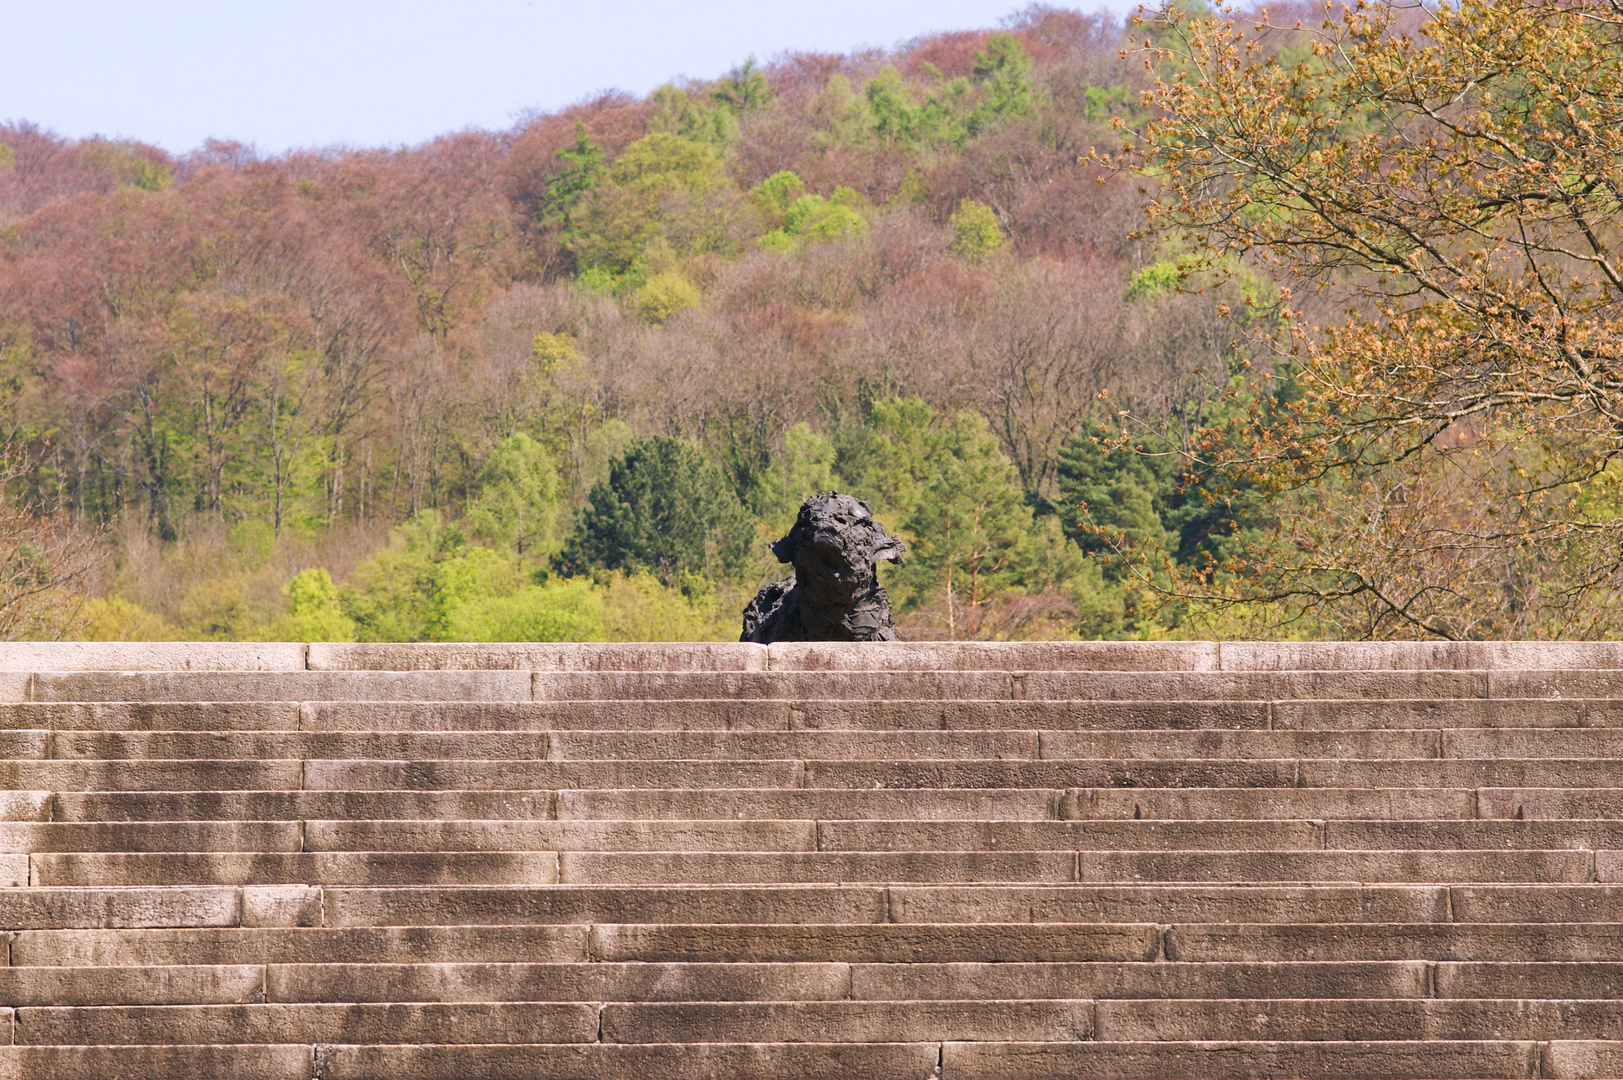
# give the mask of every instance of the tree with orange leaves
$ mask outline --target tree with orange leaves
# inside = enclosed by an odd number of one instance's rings
[[[1323,5],[1317,25],[1257,13],[1193,17],[1172,9],[1151,21],[1143,55],[1157,76],[1145,96],[1156,117],[1124,144],[1122,161],[1160,177],[1150,208],[1153,226],[1178,234],[1208,267],[1266,264],[1296,290],[1319,290],[1351,309],[1343,321],[1317,327],[1289,307],[1308,292],[1283,289],[1287,329],[1274,334],[1278,367],[1253,379],[1246,402],[1185,447],[1190,469],[1247,542],[1160,582],[1165,594],[1324,635],[1446,637],[1603,635],[1623,625],[1623,266],[1616,249],[1623,236],[1623,4],[1615,0],[1470,0],[1434,9],[1394,0]]]

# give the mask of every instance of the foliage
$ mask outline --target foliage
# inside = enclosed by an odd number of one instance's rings
[[[978,263],[1003,244],[1004,235],[995,213],[988,205],[975,200],[967,199],[960,202],[949,220],[953,236],[951,249],[970,262]]]
[[[1019,584],[1032,563],[1033,515],[1023,498],[1012,464],[998,447],[983,417],[967,412],[945,422],[932,439],[931,478],[919,492],[915,506],[902,524],[903,535],[911,540],[910,558],[895,576],[918,597],[940,598],[945,611],[947,637],[957,637],[962,609],[972,611]]]
[[[355,640],[356,625],[343,611],[338,591],[328,571],[323,568],[312,568],[301,572],[292,579],[287,589],[290,603],[289,636],[291,640],[309,642],[342,642]]]
[[[740,570],[754,531],[741,503],[720,469],[691,446],[675,439],[656,437],[636,444],[610,465],[608,479],[593,486],[573,534],[563,552],[560,565],[577,574],[593,568],[653,573],[669,584],[685,573],[724,577]]]
[[[1161,226],[1183,228],[1212,263],[1242,251],[1354,304],[1349,318],[1316,326],[1296,312],[1289,355],[1278,375],[1290,392],[1253,395],[1248,413],[1211,427],[1198,444],[1197,462],[1273,504],[1271,531],[1184,579],[1177,590],[1204,603],[1238,605],[1269,621],[1358,636],[1555,636],[1609,632],[1623,581],[1623,525],[1612,494],[1623,438],[1617,331],[1623,286],[1611,263],[1623,209],[1616,196],[1617,134],[1623,115],[1623,21],[1609,5],[1471,0],[1434,10],[1420,35],[1411,32],[1407,4],[1375,0],[1326,13],[1321,27],[1299,30],[1259,20],[1166,15],[1151,55],[1167,74],[1150,92],[1160,116],[1144,130],[1145,158],[1164,182],[1153,209]]]
[[[602,600],[587,579],[574,578],[550,581],[542,585],[528,585],[515,590],[450,604],[437,632],[443,640],[464,641],[603,641],[606,632]]]
[[[680,312],[697,307],[703,298],[699,289],[677,271],[665,271],[654,276],[637,291],[635,302],[639,313],[645,321],[655,324],[663,324]]]

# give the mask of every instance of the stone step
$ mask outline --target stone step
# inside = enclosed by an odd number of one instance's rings
[[[919,883],[1211,882],[1550,883],[1618,882],[1623,879],[1623,852],[1549,851],[1023,851],[826,852],[586,852],[568,851],[448,852],[158,853],[58,853],[0,856],[2,860],[27,860],[26,877],[10,866],[13,883],[49,887],[104,887],[121,885],[392,884],[748,884],[848,882]]]
[[[308,665],[311,670],[332,671],[540,670],[584,672],[605,671],[767,671],[769,648],[751,643],[725,642],[644,642],[638,643],[318,643],[308,646]],[[1171,660],[1189,649],[1162,649],[1155,654]]]
[[[1384,923],[1342,924],[1215,924],[1173,925],[1167,928],[1162,945],[1167,958],[1190,962],[1262,959],[1285,961],[1382,960],[1493,960],[1514,956],[1518,961],[1581,962],[1604,960],[1619,956],[1623,941],[1623,923],[1544,923],[1520,924],[1406,924]]]
[[[945,759],[883,760],[593,760],[525,761],[506,759],[270,759],[0,760],[0,785],[15,790],[88,791],[337,790],[451,790],[600,788],[1048,788],[1402,788],[1603,788],[1623,772],[1623,760],[1601,759],[1396,759],[1361,761],[1299,758],[1248,761],[1079,759],[1030,761]]]
[[[1432,788],[1003,788],[985,789],[720,788],[714,789],[534,789],[186,791],[0,791],[0,821],[87,821],[373,819],[604,820],[795,819],[856,820],[886,819],[1015,821],[1143,819],[1148,820],[1228,820],[1413,821],[1447,819],[1623,820],[1623,792],[1618,789]]]
[[[630,1004],[599,1007],[594,1003],[446,1003],[170,1005],[22,1008],[15,1012],[14,1042],[21,1045],[202,1044],[289,1042],[301,1038],[323,1043],[589,1043],[735,1042],[744,1039],[795,1041],[813,1029],[821,1041],[867,1043],[938,1040],[947,1035],[967,1039],[1066,1040],[1093,1037],[1093,1005],[1091,1001],[1041,1000],[1035,1001],[877,1002],[809,1002],[742,1004]]]
[[[1210,642],[1065,642],[781,643],[765,647],[749,643],[703,643],[548,644],[316,644],[309,647],[309,667],[322,670],[526,669],[560,671],[625,670],[629,671],[900,670],[1008,670],[1011,663],[1024,670],[1211,670],[1219,666],[1218,646]],[[1576,653],[1549,651],[1517,654],[1529,660],[1544,659],[1549,666],[1605,667],[1614,655],[1623,666],[1623,655],[1616,650],[1592,649]],[[1480,651],[1476,654],[1456,653],[1453,660],[1483,660],[1472,667],[1495,666],[1487,661],[1505,658]],[[1414,658],[1434,661],[1417,666],[1437,667],[1436,657],[1414,653]]]
[[[264,1043],[307,1041],[325,1043],[597,1043],[600,1012],[594,1003],[529,1003],[303,1004],[166,1005],[20,1008],[15,1013],[14,1042],[19,1045],[118,1045]],[[1032,1030],[1049,1039],[1058,1031],[1033,1023]]]
[[[550,790],[113,792],[0,792],[0,820],[114,821],[179,820],[407,819],[570,820],[640,819],[644,820],[876,818],[1020,820],[1056,819],[1062,791],[1038,789],[947,790],[909,789],[862,790],[728,788],[703,790],[675,789]],[[1456,793],[1460,808],[1467,805],[1468,792]],[[1326,817],[1298,812],[1295,817]]]
[[[727,699],[516,701],[184,701],[0,702],[0,730],[249,732],[254,731],[727,731],[839,730],[888,732],[923,730],[1153,731],[1357,732],[1395,730],[1480,731],[1490,742],[1496,729],[1531,730],[1559,739],[1555,732],[1573,731],[1573,750],[1612,743],[1608,730],[1623,727],[1623,699],[1607,699],[1257,700],[1157,700]],[[1532,735],[1527,745],[1538,748],[1540,735]]]
[[[642,701],[352,701],[0,702],[0,729],[255,731],[521,731],[644,730],[675,731],[901,730],[1052,730],[1268,729],[1269,702],[1043,701],[961,701],[941,700],[837,701],[743,700],[729,699]],[[1556,710],[1550,725],[1574,723],[1568,702],[1522,702],[1531,722],[1548,709]],[[1479,699],[1462,703],[1458,715],[1468,719],[1473,708],[1486,704]]]
[[[1160,932],[1155,925],[1121,923],[1075,924],[800,924],[724,923],[716,924],[610,924],[304,928],[67,929],[19,931],[11,944],[13,966],[102,966],[472,962],[779,963],[846,963],[1151,961],[1159,955]]]
[[[282,701],[444,701],[770,699],[799,700],[999,700],[1284,701],[1307,699],[1616,698],[1623,696],[1623,670],[1179,672],[1097,671],[918,670],[713,672],[709,671],[510,671],[502,670],[203,672],[38,671],[5,675],[11,700],[42,702]]]
[[[1425,1077],[1435,1080],[1540,1076],[1543,1046],[1537,1041],[1488,1040],[1478,1041],[1369,1041],[1250,1041],[1174,1042],[1098,1041],[1061,1043],[949,1042],[942,1045],[942,1077],[954,1080],[1088,1080],[1092,1078],[1157,1077],[1257,1078],[1272,1077],[1355,1078],[1362,1080]]]
[[[0,967],[0,1003],[10,1008],[37,1006],[175,1005],[238,1004],[265,1000],[265,965],[195,965],[189,966],[97,967]]]
[[[955,987],[973,988],[981,999],[1049,1000],[1083,996],[1242,998],[1288,993],[1294,997],[1424,998],[1432,992],[1431,968],[1423,962],[1339,962],[1335,963],[1011,962],[986,963],[810,964],[681,964],[645,963],[540,964],[532,963],[272,964],[263,969],[267,1001],[476,1001],[555,1000],[694,1002],[702,1001],[883,1000],[896,989],[919,989],[912,1001],[951,998]]]
[[[986,963],[851,965],[851,997],[857,1000],[1068,997],[1087,996],[1102,1000],[1124,998],[1267,998],[1287,995],[1302,998],[1372,997],[1393,998],[1619,999],[1618,980],[1623,964],[1472,963],[1403,961],[1189,963],[1165,960],[1152,963],[1055,964],[1051,963]],[[1185,986],[1209,988],[1189,993]]]
[[[309,647],[301,643],[220,642],[141,642],[9,641],[0,644],[0,672],[59,671],[260,671],[281,672],[305,670]]]
[[[11,642],[0,644],[0,670],[441,670],[448,669],[717,671],[796,670],[812,671],[922,669],[1227,671],[1569,669],[1623,668],[1623,648],[1612,642],[1041,642],[781,643],[766,647],[744,643],[702,642],[693,643],[333,644],[197,642]]]
[[[350,759],[239,763],[245,780],[256,766],[273,776],[299,766],[303,784],[261,784],[265,789],[296,785],[311,789],[661,788],[764,787],[829,788],[1003,788],[1138,787],[1243,788],[1312,787],[1345,788],[1604,787],[1623,772],[1623,762],[1606,759],[1482,760],[1443,759],[1358,761],[1331,759],[1282,759],[1251,761],[1169,761],[1081,759],[1042,761],[956,760],[853,761],[849,760],[661,761],[569,761],[525,762],[479,759],[400,761]],[[136,787],[140,773],[118,768],[125,763],[76,762],[0,762],[0,780],[14,775],[16,788],[107,790]],[[241,783],[201,784],[211,764],[192,763],[198,779],[184,783],[186,763],[166,763],[175,776],[168,784],[140,783],[142,790],[245,787]],[[94,783],[103,768],[115,783]],[[61,784],[42,782],[57,776],[79,782]]]
[[[619,1043],[734,1042],[751,1037],[791,1041],[811,1029],[830,1041],[905,1041],[952,1037],[960,1041],[1020,1041],[1022,1029],[1049,1028],[1051,1041],[1094,1039],[1122,1042],[1207,1041],[1222,1039],[1337,1041],[1623,1039],[1623,1010],[1616,999],[1573,1001],[1484,1000],[1278,999],[1235,1001],[1203,999],[1098,1000],[1001,1002],[943,1001],[804,1003],[606,1003],[602,1008],[602,1041]]]
[[[52,823],[36,822],[0,822],[0,853],[91,852],[294,852],[303,850],[301,821],[168,821]]]
[[[303,851],[474,851],[685,852],[993,852],[1011,850],[1273,850],[1324,849],[1325,825],[1287,821],[1161,821],[1021,822],[947,821],[670,821],[310,820],[303,823]],[[1459,847],[1594,847],[1580,840],[1608,840],[1623,849],[1623,823],[1522,822],[1466,822],[1484,835],[1461,831]],[[1392,831],[1395,837],[1418,842],[1416,826],[1439,823],[1400,823],[1412,828]],[[0,844],[7,829],[48,830],[56,826],[0,825]],[[1537,839],[1561,840],[1561,844],[1532,844]],[[1351,833],[1351,840],[1380,838]]]
[[[0,929],[157,927],[498,925],[678,921],[791,923],[1162,922],[1178,925],[1246,924],[1305,925],[1310,929],[1277,931],[1313,943],[1319,934],[1358,936],[1347,924],[1409,925],[1419,941],[1429,933],[1423,926],[1471,926],[1470,934],[1487,933],[1484,927],[1510,923],[1531,940],[1538,932],[1527,924],[1555,924],[1551,939],[1570,936],[1575,926],[1592,926],[1607,934],[1623,902],[1623,889],[1609,885],[1371,885],[1367,886],[1255,885],[754,885],[640,886],[609,885],[453,886],[137,886],[16,888],[0,892]],[[1250,925],[1233,933],[1262,933]]]
[[[1606,1000],[1619,1015],[1619,963],[1370,961],[1286,961],[902,962],[498,962],[275,962],[120,966],[105,942],[99,952],[115,962],[96,966],[19,966],[0,968],[0,1002],[10,1009],[31,1006],[283,1003],[836,1001],[845,1000],[942,1000],[961,993],[982,1000],[1049,1000],[1083,996],[1100,1001],[1155,999],[1219,1002],[1287,995],[1291,999],[1348,999],[1529,1002],[1532,998]],[[81,955],[88,948],[82,932],[52,954]],[[219,941],[186,943],[192,952],[228,951]],[[51,952],[30,941],[29,956]],[[388,952],[399,956],[404,943],[395,942]],[[264,944],[236,951],[265,953]],[[317,931],[327,943],[339,935]]]
[[[404,884],[549,884],[558,881],[558,853],[548,852],[398,852],[278,853],[274,852],[118,853],[53,853],[28,855],[28,883],[40,887],[95,887],[183,885]]]
[[[812,884],[785,886],[546,885],[542,886],[249,886],[25,888],[0,892],[0,928],[178,927],[256,925],[397,926],[627,922],[836,922],[957,923],[980,922],[1299,922],[1448,923],[1453,915],[1481,922],[1528,922],[1564,914],[1568,919],[1597,918],[1620,896],[1616,887],[1598,885],[1537,887],[1158,885],[1044,885],[914,886]]]
[[[1213,820],[1280,819],[1335,820],[1428,820],[1473,818],[1479,813],[1479,789],[1463,788],[1086,788],[1067,788],[1060,796],[1057,817],[1067,820],[1102,820],[1119,819],[1172,820],[1207,819]],[[1603,813],[1583,816],[1602,818],[1614,816]],[[582,792],[581,799],[599,794]]]
[[[579,1080],[584,1077],[617,1080],[657,1076],[664,1080],[711,1080],[723,1076],[740,1080],[849,1080],[853,1077],[929,1076],[941,1058],[942,1044],[794,1043],[676,1045],[571,1044],[363,1045],[262,1044],[114,1046],[0,1046],[0,1080],[52,1080],[93,1076],[100,1080],[220,1080],[310,1080],[468,1080]]]
[[[26,682],[16,700],[43,702],[223,702],[388,700],[481,701],[530,701],[532,674],[527,671],[445,671],[297,671],[275,672],[237,671],[176,671],[134,672],[104,671],[34,672],[23,677]]]
[[[79,967],[274,964],[482,962],[486,963],[539,962],[582,964],[588,962],[586,925],[529,925],[505,926],[363,927],[333,928],[255,927],[210,927],[131,929],[48,929],[19,931],[11,941],[11,966]]]
[[[13,758],[108,759],[246,758],[543,759],[932,759],[1267,759],[1290,758],[1417,759],[1441,757],[1623,757],[1623,731],[1558,732],[1570,738],[1545,739],[1546,732],[1522,729],[1520,740],[1501,739],[1484,753],[1463,752],[1478,748],[1443,731],[1313,732],[1064,732],[1004,730],[867,732],[838,731],[724,732],[351,732],[0,731],[0,756]]]
[[[564,1080],[660,1077],[664,1080],[711,1080],[719,1076],[744,1080],[848,1080],[852,1077],[923,1077],[937,1074],[950,1080],[1065,1080],[1101,1077],[1313,1077],[1376,1080],[1422,1076],[1436,1079],[1550,1076],[1617,1076],[1593,1067],[1623,1063],[1623,1053],[1608,1041],[1369,1041],[1349,1042],[1057,1042],[612,1044],[313,1045],[21,1046],[0,1048],[0,1077],[96,1077],[108,1080],[199,1080],[230,1076],[235,1080],[307,1080],[312,1075],[339,1080],[467,1080]]]
[[[1579,730],[1511,729],[1480,731],[1449,729],[1368,731],[1163,731],[1092,732],[1005,730],[866,732],[837,730],[759,731],[421,732],[286,731],[272,732],[125,731],[57,731],[13,729],[0,732],[0,758],[114,759],[381,758],[404,759],[762,759],[1133,759],[1160,760],[1323,758],[1357,759],[1617,759],[1623,756],[1623,729]]]
[[[1602,672],[1344,671],[1308,672],[962,671],[872,670],[864,671],[714,673],[706,672],[535,672],[532,696],[537,700],[635,700],[735,698],[773,699],[938,700],[1237,700],[1377,698],[1596,697],[1623,696],[1623,672]],[[43,686],[37,676],[34,700],[150,700],[149,677],[132,676],[131,692],[115,698],[108,692],[80,698]],[[194,675],[194,699],[200,699],[212,676]],[[170,675],[164,685],[181,686],[186,680]],[[209,696],[242,698],[239,693]],[[1491,695],[1490,682],[1502,691]],[[281,693],[298,684],[288,681]]]

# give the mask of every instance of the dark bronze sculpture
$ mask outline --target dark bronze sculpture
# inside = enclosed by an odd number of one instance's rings
[[[779,562],[794,564],[793,575],[764,586],[744,611],[742,641],[766,644],[778,641],[897,641],[889,598],[878,579],[876,564],[881,561],[900,562],[907,551],[904,543],[874,520],[869,503],[831,490],[804,502],[788,535],[770,545]]]

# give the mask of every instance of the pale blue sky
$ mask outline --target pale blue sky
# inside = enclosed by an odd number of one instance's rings
[[[844,51],[868,45],[888,46],[929,31],[992,26],[1027,0],[834,0],[789,4],[767,0],[691,0],[685,3],[524,0],[4,0],[5,58],[0,64],[0,120],[29,120],[73,138],[96,134],[150,141],[181,153],[212,137],[239,139],[272,154],[294,147],[410,144],[463,127],[508,128],[525,109],[553,110],[606,87],[643,93],[674,76],[715,77],[752,54],[764,59],[782,50]],[[1137,9],[1137,0],[1076,0],[1065,6],[1122,13]]]

